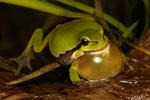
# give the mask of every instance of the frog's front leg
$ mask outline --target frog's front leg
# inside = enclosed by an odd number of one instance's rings
[[[32,53],[33,51],[37,53],[41,52],[47,45],[48,43],[49,37],[49,33],[43,41],[43,30],[40,28],[39,28],[35,30],[30,40],[27,45],[27,46],[21,55],[21,56],[18,57],[14,60],[17,62],[18,66],[18,68],[15,74],[18,75],[21,70],[23,66],[27,66],[31,71],[32,66],[31,68],[30,61],[30,59],[32,55]]]
[[[81,81],[81,80],[77,71],[76,70],[76,65],[75,61],[74,61],[71,66],[69,70],[70,78],[72,82],[74,82]]]

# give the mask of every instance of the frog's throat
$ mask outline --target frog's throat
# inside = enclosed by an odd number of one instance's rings
[[[73,56],[74,59],[77,59],[79,57],[84,56],[85,53],[89,53],[103,50],[104,49],[108,46],[109,42],[108,40],[108,43],[103,47],[99,49],[95,50],[82,51],[80,49],[75,51],[72,56]]]

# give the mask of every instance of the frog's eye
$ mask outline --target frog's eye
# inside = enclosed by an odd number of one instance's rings
[[[85,45],[85,46],[89,44],[90,41],[88,39],[84,38],[81,40],[81,45]]]
[[[109,43],[106,48],[102,49],[104,50],[99,50],[95,51],[85,52],[86,53],[82,56],[78,58],[77,59],[75,62],[76,63],[77,71],[83,78],[90,80],[99,80],[112,77],[116,75],[120,72],[123,65],[123,59],[122,55],[120,51],[114,44],[110,43]]]

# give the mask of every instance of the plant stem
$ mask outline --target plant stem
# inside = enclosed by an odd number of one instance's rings
[[[95,11],[95,9],[91,7],[76,1],[72,0],[55,0],[57,1],[71,6],[75,8],[77,8],[91,14]]]
[[[95,0],[95,11],[97,16],[102,19],[103,18],[103,14],[101,2],[100,0]]]
[[[109,26],[104,18],[102,9],[101,0],[95,0],[95,9],[96,17],[97,17],[99,22],[103,25],[104,29],[105,29],[111,34],[109,34],[111,39],[114,43],[118,45],[118,42],[116,38],[113,33],[113,31]]]

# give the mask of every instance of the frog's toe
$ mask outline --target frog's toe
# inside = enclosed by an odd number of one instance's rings
[[[27,66],[29,70],[32,71],[32,68],[30,62],[30,56],[21,56],[17,58],[16,61],[18,65],[17,71],[16,71],[15,75],[19,75],[20,72],[22,68],[26,66],[26,68]]]
[[[8,60],[13,62],[17,62],[18,57],[14,57],[12,58],[8,58]]]
[[[23,67],[27,66],[30,71],[32,71],[32,68],[30,62],[30,56],[28,56],[22,55],[24,56],[20,56],[15,58],[11,58],[8,60],[16,62],[18,66],[17,71],[15,73],[16,76],[19,75],[20,72]]]
[[[87,81],[83,79],[79,80],[81,81],[73,81],[72,83],[75,85],[82,87],[86,87],[87,85],[91,85],[91,82]]]

